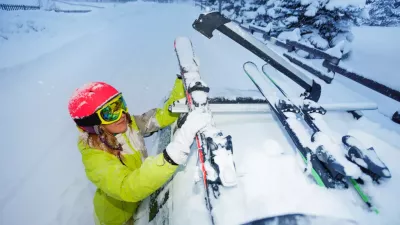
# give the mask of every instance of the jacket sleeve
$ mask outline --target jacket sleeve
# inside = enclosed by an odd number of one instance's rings
[[[179,113],[173,113],[169,112],[168,107],[175,101],[181,99],[185,97],[185,93],[182,80],[178,78],[175,81],[174,86],[168,99],[164,104],[163,108],[153,109],[143,114],[138,116],[134,115],[133,118],[142,134],[147,135],[160,129],[168,126],[175,122],[179,118]]]
[[[100,189],[113,198],[129,202],[137,202],[143,200],[162,186],[170,179],[178,167],[170,164],[166,162],[162,154],[152,157],[146,158],[140,168],[132,171],[121,163],[118,158],[106,152],[100,150],[89,148],[85,148],[83,143],[78,144],[81,149],[83,164],[84,164],[87,177]]]

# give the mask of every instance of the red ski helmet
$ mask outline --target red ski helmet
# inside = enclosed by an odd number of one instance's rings
[[[102,107],[106,103],[113,98],[121,93],[110,85],[106,83],[102,82],[91,82],[76,90],[70,99],[68,105],[69,114],[78,126],[87,131],[88,129],[93,130],[93,127],[101,124],[101,120],[97,117],[96,111]]]

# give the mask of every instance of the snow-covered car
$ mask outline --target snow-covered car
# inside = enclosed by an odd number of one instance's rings
[[[304,163],[299,160],[295,152],[271,114],[262,112],[239,113],[214,113],[214,119],[217,126],[225,132],[231,134],[234,147],[235,164],[237,169],[238,186],[230,188],[219,187],[220,195],[212,201],[214,224],[333,224],[342,225],[349,224],[357,224],[353,219],[352,215],[357,209],[347,207],[352,202],[345,200],[349,195],[344,190],[335,192],[319,187],[309,178],[303,174]],[[203,184],[199,178],[200,174],[196,149],[193,144],[192,151],[186,166],[181,168],[166,185],[144,201],[139,208],[135,218],[135,224],[172,224],[176,225],[201,224],[213,224],[208,211],[206,205]],[[153,153],[162,151],[169,142],[174,128],[168,127],[157,133],[154,142]]]

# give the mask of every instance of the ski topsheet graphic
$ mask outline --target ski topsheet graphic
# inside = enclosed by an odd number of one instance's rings
[[[219,198],[219,185],[230,187],[237,184],[236,172],[233,160],[233,149],[231,136],[225,135],[212,124],[209,124],[206,128],[196,135],[195,140],[198,151],[198,157],[203,180],[205,194],[206,206],[209,210],[212,224],[215,224],[212,209],[212,199]],[[175,39],[174,45],[186,94],[186,98],[189,109],[189,111],[200,110],[204,112],[211,113],[208,103],[208,97],[209,87],[201,80],[199,70],[199,61],[195,56],[191,41],[185,37],[179,37]],[[209,194],[211,190],[212,195]]]

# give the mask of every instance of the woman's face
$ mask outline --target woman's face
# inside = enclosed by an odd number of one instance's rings
[[[105,125],[102,125],[108,132],[113,134],[124,133],[127,129],[128,125],[128,121],[125,113],[123,113],[120,119],[114,123]]]

